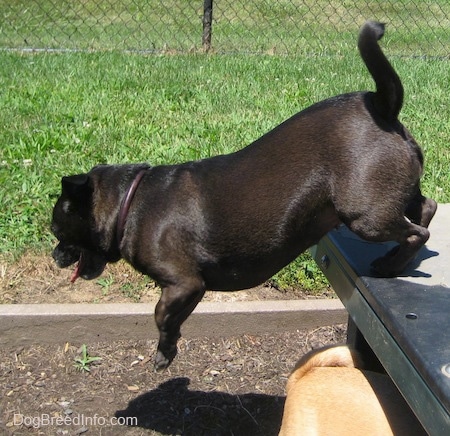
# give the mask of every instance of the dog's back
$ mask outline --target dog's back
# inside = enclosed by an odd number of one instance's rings
[[[298,362],[287,383],[287,394],[280,436],[317,436],[324,435],[337,436],[378,435],[382,436],[393,435],[425,435],[425,432],[388,376],[370,371],[362,370],[362,360],[358,353],[346,346],[333,346],[310,352]]]

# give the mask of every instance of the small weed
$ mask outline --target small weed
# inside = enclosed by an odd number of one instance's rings
[[[99,357],[93,357],[88,354],[86,345],[84,343],[81,348],[81,357],[76,358],[75,361],[74,366],[78,371],[83,372],[90,372],[90,365],[94,362],[101,360],[101,358]]]
[[[130,299],[134,301],[135,302],[139,302],[141,298],[141,292],[139,286],[140,285],[135,285],[131,283],[125,283],[120,288],[122,293],[125,297]]]
[[[114,283],[114,278],[111,276],[107,276],[109,277],[102,277],[98,279],[96,283],[101,286],[102,290],[102,295],[107,295],[110,288]]]
[[[329,283],[315,262],[311,257],[308,252],[304,252],[298,258],[275,275],[271,280],[275,286],[281,289],[296,287],[302,288],[313,295],[318,294],[329,287]]]

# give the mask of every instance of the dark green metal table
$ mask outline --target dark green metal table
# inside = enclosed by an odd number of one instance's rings
[[[405,273],[403,277],[391,279],[376,278],[371,275],[370,262],[392,248],[393,244],[373,244],[363,241],[344,227],[329,233],[311,252],[349,313],[349,341],[364,352],[361,336],[369,351],[373,353],[392,379],[428,433],[440,436],[450,434],[450,240],[450,205],[440,205],[430,228],[432,235],[426,247],[422,249],[415,263]]]

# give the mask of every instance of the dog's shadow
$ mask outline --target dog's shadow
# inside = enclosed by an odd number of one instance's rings
[[[269,436],[278,434],[280,427],[285,397],[250,393],[239,395],[234,395],[222,392],[212,392],[194,391],[187,389],[190,382],[189,378],[175,378],[161,384],[155,389],[137,397],[129,402],[128,407],[115,413],[116,418],[136,418],[137,426],[154,430],[164,435],[209,436],[232,435],[236,436],[261,435]]]

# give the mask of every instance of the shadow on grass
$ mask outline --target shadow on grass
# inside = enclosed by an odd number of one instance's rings
[[[277,435],[279,430],[285,397],[250,393],[239,395],[234,395],[222,392],[214,392],[192,391],[187,388],[190,382],[189,378],[174,378],[162,384],[155,389],[137,397],[130,401],[127,408],[116,412],[115,417],[137,417],[137,426],[154,430],[164,435],[201,436],[214,436],[229,435],[238,436],[260,435],[268,436]]]

